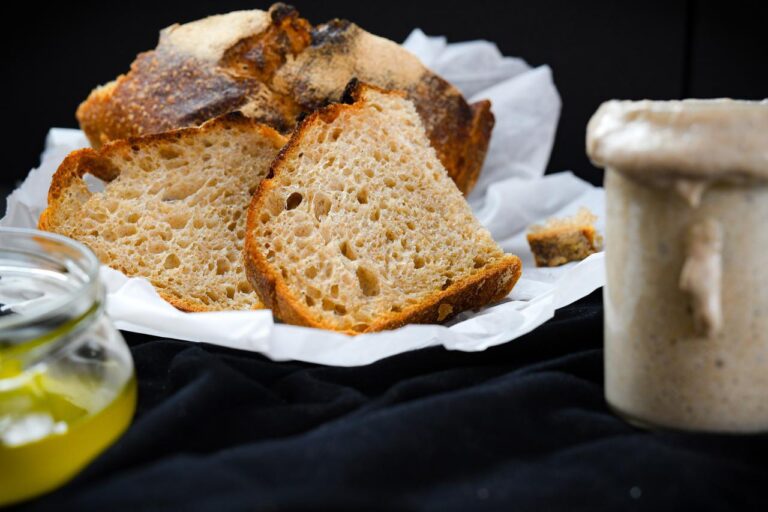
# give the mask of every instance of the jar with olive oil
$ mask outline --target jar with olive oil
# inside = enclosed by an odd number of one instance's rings
[[[73,240],[41,231],[0,228],[0,506],[18,502],[52,490],[68,481],[101,452],[117,439],[130,423],[136,404],[136,383],[132,361],[127,345],[104,313],[104,291],[99,279],[99,262],[91,251]]]

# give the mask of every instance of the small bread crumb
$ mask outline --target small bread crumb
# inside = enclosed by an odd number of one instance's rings
[[[585,207],[581,207],[574,216],[563,218],[550,218],[543,225],[530,225],[527,239],[538,267],[550,267],[559,266],[572,261],[579,261],[594,253],[599,252],[602,248],[603,239],[593,226],[598,217]]]

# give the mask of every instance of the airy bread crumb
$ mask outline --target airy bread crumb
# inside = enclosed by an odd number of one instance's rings
[[[207,122],[203,126],[113,142],[98,150],[84,149],[71,153],[55,173],[49,193],[49,203],[39,222],[40,228],[59,233],[81,241],[92,249],[102,262],[129,275],[148,278],[163,298],[181,310],[200,311],[250,309],[263,307],[247,280],[243,270],[242,253],[247,208],[253,192],[267,173],[271,162],[286,140],[274,130],[234,113]],[[84,178],[87,174],[106,182],[102,192],[92,192]]]
[[[264,302],[284,322],[356,333],[392,328],[411,322],[440,322],[464,310],[483,306],[506,296],[520,276],[520,258],[504,253],[473,215],[464,198],[437,157],[414,105],[400,94],[358,84],[348,91],[352,105],[335,104],[316,112],[303,121],[272,167],[273,176],[263,181],[249,210],[245,255],[247,275]]]

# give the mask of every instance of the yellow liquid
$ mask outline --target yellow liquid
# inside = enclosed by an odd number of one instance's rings
[[[24,443],[10,443],[0,440],[0,506],[18,502],[49,491],[67,482],[123,433],[130,423],[136,406],[136,377],[131,377],[119,394],[106,406],[92,413],[70,397],[51,391],[42,391],[35,381],[7,394],[0,391],[0,421],[3,421],[3,410],[12,411],[15,403],[24,403],[24,410],[53,421],[59,428],[44,437]]]

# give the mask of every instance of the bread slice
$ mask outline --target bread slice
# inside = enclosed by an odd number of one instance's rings
[[[475,218],[456,185],[451,180],[430,144],[414,105],[401,94],[353,83],[344,98],[349,104],[335,104],[315,112],[302,122],[271,167],[272,176],[262,182],[249,209],[245,253],[247,276],[265,304],[284,322],[355,333],[394,328],[404,324],[440,322],[466,309],[477,308],[507,296],[521,274],[521,262],[517,256],[505,254]]]
[[[423,65],[419,59],[394,42],[374,35],[347,21],[337,20],[313,27],[292,7],[277,2],[267,11],[256,10],[231,12],[163,29],[156,49],[138,55],[129,72],[106,85],[95,89],[76,111],[79,123],[94,147],[112,140],[198,125],[208,119],[233,110],[238,110],[285,133],[293,129],[298,115],[338,100],[347,82],[353,78],[387,89],[402,89],[415,104],[439,159],[461,191],[468,194],[477,180],[487,151],[494,120],[488,100],[469,104],[455,87]]]
[[[337,19],[312,28],[312,44],[276,69],[272,88],[282,95],[289,96],[307,111],[339,99],[346,85],[352,78],[389,90],[402,90],[414,104],[421,118],[428,137],[443,165],[460,190],[466,195],[470,192],[478,179],[487,151],[494,122],[490,101],[484,100],[469,104],[458,89],[423,65],[417,57],[395,42],[370,33],[351,22]]]
[[[542,225],[532,225],[526,237],[538,267],[550,267],[559,266],[572,261],[579,261],[594,253],[599,252],[602,248],[602,238],[597,232],[594,226],[597,218],[593,213],[583,206],[575,215],[563,219],[552,218]]]
[[[39,228],[69,236],[89,246],[102,262],[129,275],[148,278],[163,298],[178,308],[187,311],[203,311],[263,308],[247,280],[241,264],[246,214],[252,194],[267,173],[270,164],[286,140],[276,130],[234,113],[210,121],[199,127],[113,142],[98,150],[82,149],[69,154],[54,175],[49,193],[48,204],[39,221]],[[92,192],[85,179],[87,174],[106,182],[103,192]]]

